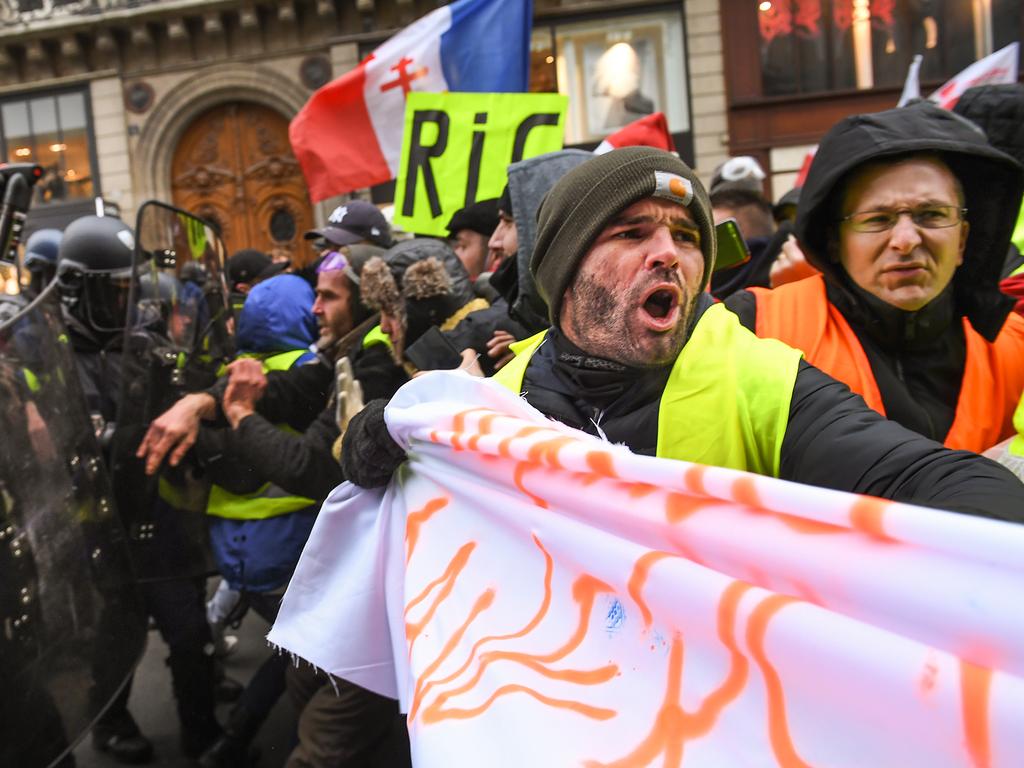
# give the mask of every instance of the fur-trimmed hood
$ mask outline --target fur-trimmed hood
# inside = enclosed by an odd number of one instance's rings
[[[401,319],[407,330],[406,342],[410,343],[432,325],[438,325],[465,305],[474,300],[475,296],[468,274],[452,249],[443,241],[431,238],[419,238],[399,244],[391,249],[382,257],[376,256],[367,261],[362,270],[360,290],[362,299],[367,306]]]

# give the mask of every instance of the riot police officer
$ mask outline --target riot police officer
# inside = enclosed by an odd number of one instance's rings
[[[55,276],[59,247],[62,237],[61,230],[47,228],[35,231],[26,240],[23,261],[23,265],[30,275],[30,280],[26,293],[30,298],[39,295]]]
[[[132,229],[116,218],[87,216],[70,223],[60,244],[57,277],[70,338],[90,413],[100,439],[108,445],[114,432],[121,382],[121,352],[131,293],[134,240]],[[148,609],[170,650],[169,661],[181,728],[182,749],[188,757],[198,756],[221,732],[214,714],[214,671],[212,638],[205,616],[204,579],[195,577],[142,582],[140,586]],[[153,758],[152,744],[142,735],[127,708],[130,682],[93,728],[93,745],[124,763],[144,763]]]

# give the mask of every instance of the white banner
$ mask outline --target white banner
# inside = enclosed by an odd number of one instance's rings
[[[269,640],[339,676],[400,699],[409,721],[415,765],[424,767],[497,766],[686,766],[1024,766],[1024,527],[849,495],[728,470],[639,456],[550,421],[497,384],[453,372],[434,372],[403,387],[386,411],[391,432],[411,456],[386,491],[366,492],[344,484],[325,502]]]

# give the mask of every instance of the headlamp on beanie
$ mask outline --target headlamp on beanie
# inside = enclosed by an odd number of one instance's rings
[[[634,203],[647,198],[660,198],[682,206],[688,211],[700,233],[700,246],[705,265],[701,290],[707,286],[717,254],[713,214],[707,193],[694,172],[675,155],[655,148],[635,146],[614,150],[588,160],[565,174],[546,196],[538,213],[538,232],[530,264],[540,294],[548,306],[550,323],[557,325],[563,298],[585,256],[600,233],[614,217]]]

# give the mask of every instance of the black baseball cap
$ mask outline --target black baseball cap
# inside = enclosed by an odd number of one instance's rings
[[[392,245],[391,229],[383,214],[374,204],[363,200],[352,200],[335,208],[329,217],[326,225],[320,228],[307,231],[303,237],[307,240],[324,239],[336,246],[345,246],[365,241],[386,248]]]
[[[253,283],[266,270],[272,266],[272,259],[265,253],[257,249],[248,248],[237,251],[228,258],[225,264],[225,269],[227,278],[232,287],[239,283]]]

